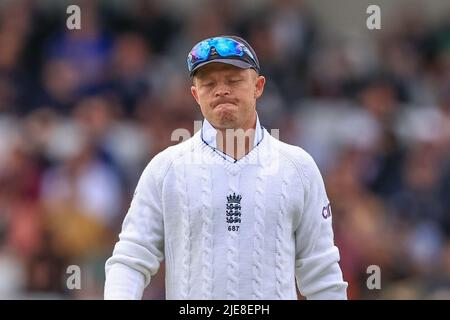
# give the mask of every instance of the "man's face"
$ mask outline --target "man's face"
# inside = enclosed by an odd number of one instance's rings
[[[265,80],[264,76],[258,76],[255,70],[251,69],[243,69],[228,64],[220,63],[211,63],[204,66],[197,71],[194,77],[194,82],[191,88],[191,93],[200,107],[203,115],[216,129],[238,128],[247,129],[254,126],[256,118],[256,101],[262,94],[264,88]]]

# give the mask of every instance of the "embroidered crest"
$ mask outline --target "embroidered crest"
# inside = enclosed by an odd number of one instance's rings
[[[229,231],[238,231],[239,229],[239,225],[232,225],[235,224],[240,224],[241,222],[241,201],[242,197],[241,195],[237,195],[234,193],[231,195],[227,196],[226,213],[226,221],[229,225],[228,228]]]

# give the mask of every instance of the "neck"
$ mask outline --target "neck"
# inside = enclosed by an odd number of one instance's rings
[[[246,155],[250,152],[253,147],[254,143],[256,126],[256,112],[251,121],[248,122],[248,124],[241,127],[236,128],[218,129],[217,131],[216,140],[218,149],[230,156],[238,160]]]

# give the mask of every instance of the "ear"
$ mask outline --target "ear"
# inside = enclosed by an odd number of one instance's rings
[[[257,76],[255,84],[255,94],[254,92],[255,99],[258,99],[262,94],[263,93],[266,80],[264,76]]]
[[[195,85],[192,85],[191,88],[191,93],[194,98],[196,101],[198,105],[200,105],[199,100],[197,88]]]

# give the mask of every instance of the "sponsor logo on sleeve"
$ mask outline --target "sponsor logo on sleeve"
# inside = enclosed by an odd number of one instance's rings
[[[328,205],[324,207],[323,207],[322,211],[322,215],[324,219],[326,219],[330,217],[331,217],[331,205],[329,202]]]

